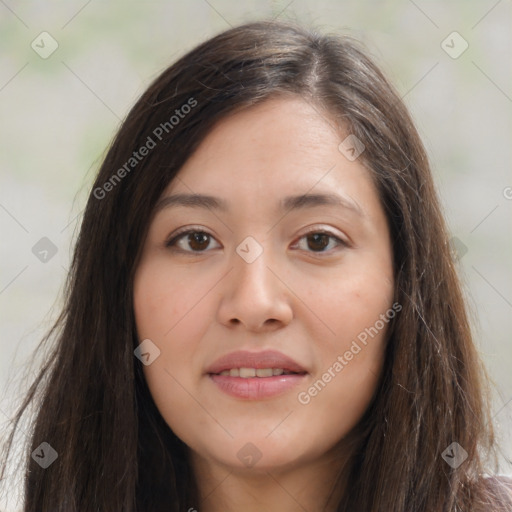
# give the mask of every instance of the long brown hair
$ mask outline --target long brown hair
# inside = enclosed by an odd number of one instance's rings
[[[133,278],[156,200],[207,134],[221,118],[275,96],[300,95],[330,120],[360,139],[366,147],[361,157],[375,181],[391,229],[395,274],[395,299],[403,308],[393,321],[382,380],[371,405],[356,428],[358,437],[338,511],[409,512],[474,511],[484,506],[503,511],[484,481],[485,462],[494,444],[481,365],[475,349],[439,203],[425,150],[402,100],[358,43],[347,37],[321,34],[290,23],[260,21],[233,28],[197,46],[158,76],[128,114],[105,157],[89,196],[66,287],[64,311],[43,343],[55,343],[14,419],[14,427],[32,402],[38,407],[26,452],[25,511],[51,512],[96,511],[186,511],[200,502],[195,479],[187,460],[187,447],[171,431],[156,408],[143,377],[141,361],[133,354],[138,344],[132,304]],[[31,455],[45,441],[58,453],[58,458],[44,470]],[[455,441],[467,452],[467,460],[453,469],[441,455]],[[6,444],[7,455],[13,442],[14,428]],[[151,148],[145,155],[133,153],[143,146]]]

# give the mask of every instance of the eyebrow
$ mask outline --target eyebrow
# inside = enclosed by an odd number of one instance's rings
[[[322,206],[337,206],[342,207],[362,217],[365,216],[360,206],[355,202],[347,197],[332,193],[319,193],[315,194],[308,194],[289,196],[284,197],[278,204],[277,209],[280,212],[292,210],[298,210]],[[176,194],[164,197],[158,202],[155,208],[156,213],[167,208],[180,206],[194,208],[211,209],[225,212],[229,212],[229,205],[227,201],[223,199],[209,195],[199,194],[186,194]]]

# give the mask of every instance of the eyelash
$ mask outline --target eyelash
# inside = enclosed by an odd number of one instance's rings
[[[186,228],[182,231],[179,231],[170,239],[165,243],[165,247],[173,250],[173,251],[199,256],[209,251],[205,250],[201,251],[185,250],[176,247],[176,244],[187,235],[195,233],[200,233],[206,235],[212,239],[214,239],[213,235],[202,229],[196,228]],[[298,239],[300,240],[314,234],[326,235],[331,239],[335,240],[337,244],[337,249],[347,247],[350,245],[329,231],[316,229],[305,233]],[[333,249],[326,251],[306,251],[314,254],[330,254]]]

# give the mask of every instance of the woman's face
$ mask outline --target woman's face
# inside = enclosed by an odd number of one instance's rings
[[[392,306],[393,292],[392,252],[386,218],[367,170],[346,141],[343,152],[337,147],[350,134],[337,132],[313,107],[300,99],[273,99],[220,121],[164,192],[151,224],[135,279],[134,304],[139,341],[150,339],[142,345],[145,377],[157,407],[170,428],[191,448],[195,460],[235,468],[275,469],[319,461],[357,424],[374,394],[382,367],[388,323],[398,310]],[[194,233],[176,236],[183,229]],[[202,194],[216,199],[201,199]]]

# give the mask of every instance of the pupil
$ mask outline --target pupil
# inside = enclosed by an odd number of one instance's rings
[[[321,250],[326,248],[328,244],[328,235],[324,234],[313,234],[315,235],[310,235],[310,239],[313,239],[315,244],[316,243],[320,241],[320,246],[317,245],[316,248]],[[315,247],[312,247],[310,243],[310,248],[315,249]]]
[[[206,248],[208,245],[208,235],[205,233],[197,232],[190,235],[189,236],[189,242],[191,243],[191,247],[195,249],[200,250]],[[199,244],[200,247],[194,246],[194,244]]]

